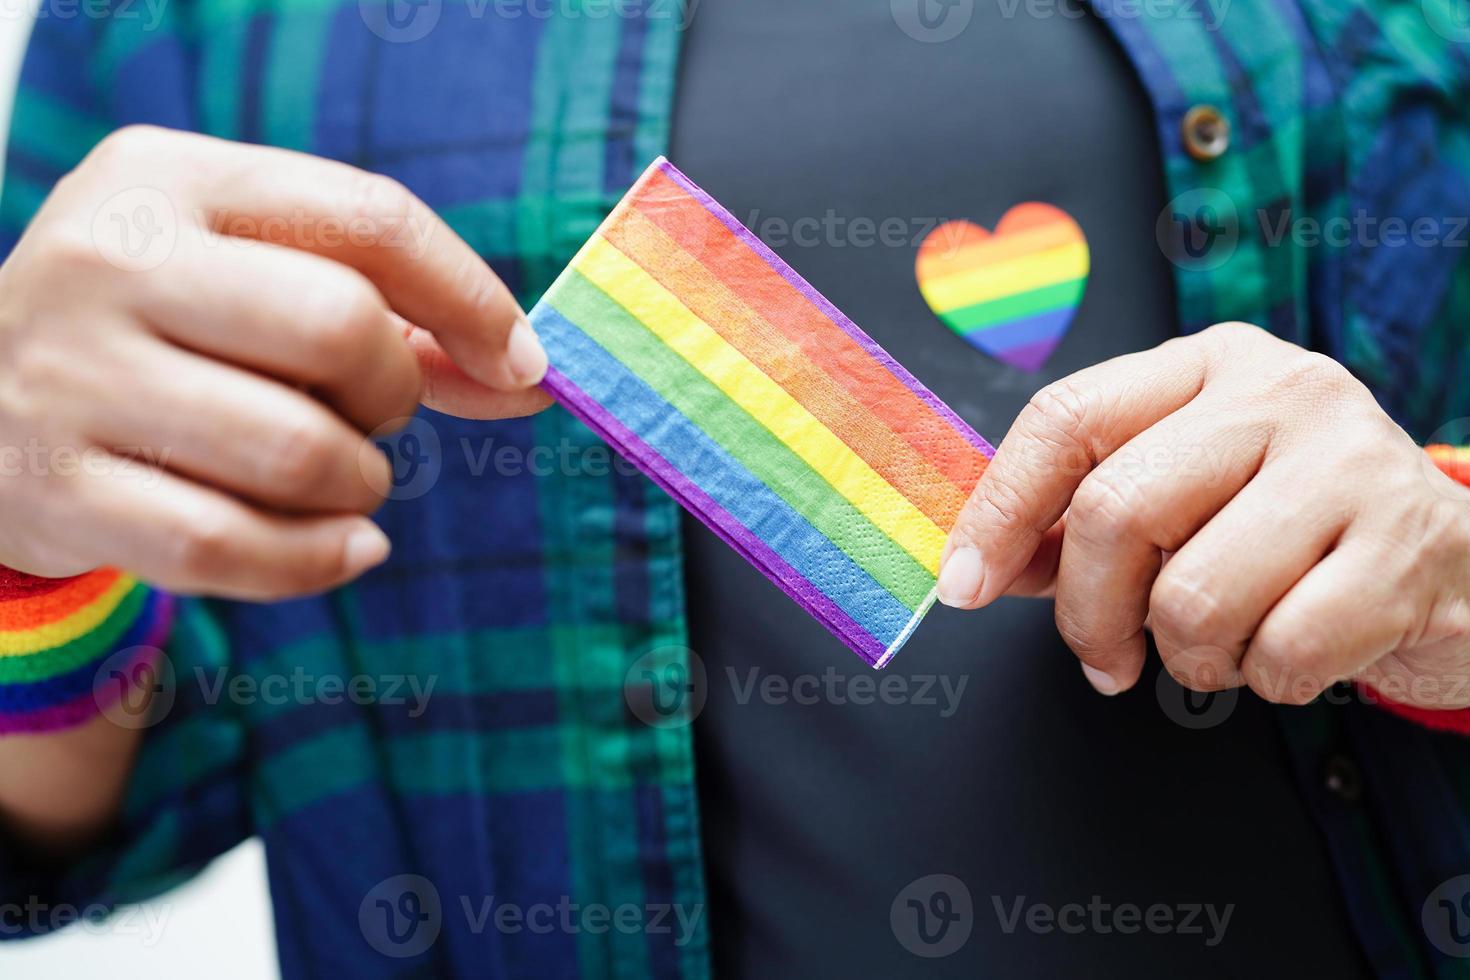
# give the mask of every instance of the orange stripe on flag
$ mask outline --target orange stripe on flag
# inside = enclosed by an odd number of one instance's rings
[[[784,277],[737,239],[724,224],[660,171],[631,197],[631,204],[688,253],[718,257],[708,270],[749,307],[793,343],[841,387],[900,436],[958,488],[974,487],[984,462],[960,433],[948,427],[938,429],[932,425],[932,409],[793,287]]]

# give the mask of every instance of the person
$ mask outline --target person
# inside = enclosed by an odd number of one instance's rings
[[[1143,976],[1460,976],[1470,898],[1470,721],[1470,493],[1429,464],[1420,445],[1461,441],[1470,303],[1463,216],[1470,214],[1469,61],[1452,6],[1243,0],[1211,8],[748,0],[694,4],[179,3],[38,20],[21,74],[0,205],[0,415],[3,589],[0,904],[57,911],[159,895],[249,835],[264,839],[283,976]],[[981,432],[1006,438],[952,533],[938,587],[945,604],[878,678],[536,388],[547,361],[523,315],[645,165],[664,150]],[[940,324],[913,280],[917,248],[944,219],[992,226],[1028,199],[1063,209],[1084,230],[1093,264],[1069,333],[1037,373],[982,355]],[[635,710],[648,686],[683,696],[672,716]],[[6,933],[47,931],[65,917],[43,914]]]

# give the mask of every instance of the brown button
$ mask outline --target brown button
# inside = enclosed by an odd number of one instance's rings
[[[1215,160],[1225,153],[1229,146],[1230,126],[1224,115],[1214,106],[1203,104],[1194,106],[1187,111],[1182,122],[1182,136],[1185,149],[1192,158],[1199,161]]]

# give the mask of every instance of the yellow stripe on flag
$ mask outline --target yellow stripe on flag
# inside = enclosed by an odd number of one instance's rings
[[[937,575],[938,561],[947,534],[781,387],[683,304],[651,275],[599,235],[589,242],[573,265],[580,273],[630,313],[739,406],[782,441],[887,536],[904,548],[922,567]]]

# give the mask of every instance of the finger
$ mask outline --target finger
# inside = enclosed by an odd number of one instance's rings
[[[261,239],[309,251],[353,267],[368,277],[400,315],[434,334],[459,367],[481,383],[502,390],[520,390],[537,384],[545,374],[546,356],[513,296],[485,262],[428,207],[396,181],[343,164],[277,148],[246,146],[207,138],[197,141],[197,162],[203,176],[197,193],[214,229],[222,234]]]
[[[174,347],[158,339],[138,333],[127,345],[119,344],[108,360],[116,367],[115,380],[95,394],[100,408],[89,420],[87,436],[111,450],[142,454],[155,464],[274,509],[287,511],[370,512],[380,505],[391,483],[391,469],[380,451],[364,452],[364,437],[320,403],[284,385]]]
[[[1049,598],[1055,595],[1057,578],[1062,548],[1065,537],[1066,520],[1065,516],[1043,536],[1026,568],[1019,574],[1006,594],[1013,596],[1035,598]]]
[[[420,328],[401,322],[409,349],[416,358],[423,380],[421,399],[424,405],[437,411],[467,419],[504,419],[532,415],[548,407],[554,399],[542,388],[537,387],[511,392],[498,391],[481,384],[462,371],[447,354],[434,336]]]
[[[229,497],[166,472],[114,457],[104,472],[93,472],[68,481],[57,507],[68,516],[55,526],[64,546],[89,554],[94,564],[122,567],[169,591],[255,601],[266,601],[323,591],[341,585],[386,559],[389,549],[387,537],[366,517],[344,515],[291,517],[261,512]]]
[[[290,382],[308,385],[362,431],[370,431],[390,420],[411,414],[417,405],[421,383],[418,366],[380,292],[358,271],[319,256],[264,243],[210,248],[181,242],[166,275],[150,276],[144,300],[135,303],[135,313],[167,338],[189,348]]]
[[[1402,586],[1405,577],[1393,568],[1395,548],[1385,548],[1379,537],[1350,531],[1336,548],[1311,570],[1272,608],[1251,640],[1241,663],[1241,673],[1251,688],[1268,701],[1298,705],[1307,703],[1333,684],[1350,677],[1405,644],[1416,623],[1415,594]]]
[[[1157,578],[1149,598],[1150,623],[1163,664],[1182,685],[1200,691],[1219,690],[1245,683],[1238,667],[1249,643],[1270,611],[1295,584],[1324,558],[1351,519],[1351,511],[1318,475],[1268,462],[1259,474],[1175,554]]]
[[[1119,448],[1082,481],[1070,505],[1058,572],[1056,618],[1060,634],[1083,663],[1084,672],[1097,691],[1110,695],[1132,688],[1143,668],[1147,649],[1144,626],[1149,610],[1150,594],[1165,552],[1177,551],[1248,482],[1259,466],[1270,439],[1268,427],[1231,416],[1208,399],[1198,399]]]
[[[1066,511],[1075,490],[1094,466],[1136,435],[1191,401],[1203,387],[1208,367],[1202,345],[1172,341],[1151,350],[1110,360],[1078,373],[1039,392],[1017,418],[962,511],[946,545],[939,583],[940,600],[965,609],[987,604],[1006,591],[1030,561],[1042,537]]]

